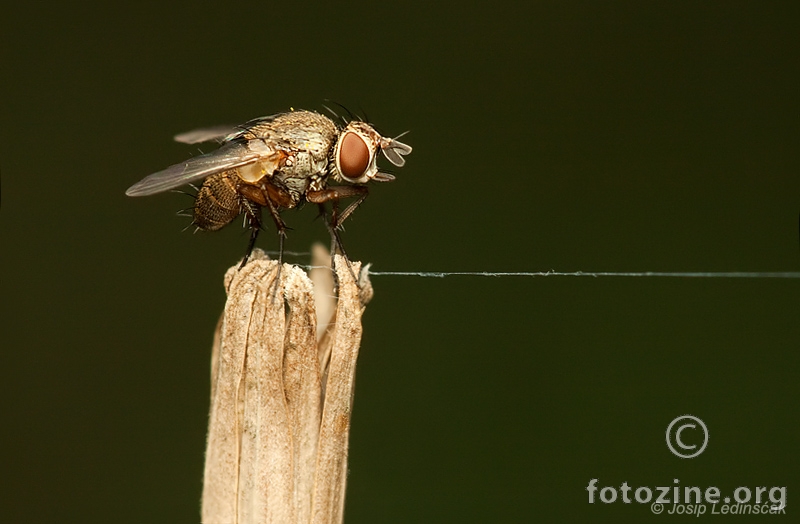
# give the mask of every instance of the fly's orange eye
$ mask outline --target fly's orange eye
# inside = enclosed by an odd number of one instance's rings
[[[363,175],[369,165],[370,157],[369,148],[363,139],[357,134],[352,132],[348,132],[343,136],[339,154],[339,162],[342,175],[347,178],[357,179]]]

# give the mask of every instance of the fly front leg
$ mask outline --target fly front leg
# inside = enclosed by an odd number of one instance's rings
[[[305,198],[310,202],[319,204],[323,216],[327,216],[324,211],[324,204],[331,201],[332,207],[331,217],[330,221],[326,220],[326,224],[331,234],[333,243],[340,253],[347,258],[347,256],[343,248],[338,232],[343,223],[368,196],[368,188],[365,186],[338,186],[316,191],[308,191]],[[349,204],[347,208],[340,214],[338,205],[341,198],[357,197],[356,200]],[[332,249],[332,255],[336,252]]]
[[[327,207],[323,204],[318,204],[319,214],[322,218],[331,237],[331,243],[330,252],[332,259],[332,270],[335,266],[333,259],[333,255],[339,253],[346,257],[337,230],[332,225],[330,217],[329,218]],[[335,270],[334,272],[334,278],[335,276]]]
[[[348,257],[343,247],[339,233],[342,224],[368,196],[368,188],[364,186],[338,186],[316,191],[308,191],[305,198],[310,202],[318,204],[322,215],[331,236],[331,241],[332,268],[336,277],[334,260],[333,256],[338,252],[344,257],[353,278],[357,281]],[[340,214],[338,206],[340,198],[358,197]],[[330,220],[328,218],[325,206],[326,202],[331,202],[332,208]]]
[[[308,191],[305,198],[310,202],[319,204],[323,204],[327,202],[332,202],[332,217],[331,224],[333,228],[340,229],[342,224],[360,205],[365,200],[369,193],[367,186],[337,186],[317,191]],[[338,211],[338,203],[340,199],[346,198],[357,197],[340,215]]]

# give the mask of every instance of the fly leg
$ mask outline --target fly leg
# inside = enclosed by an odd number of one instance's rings
[[[347,257],[337,231],[340,230],[343,223],[368,196],[368,188],[365,186],[338,186],[316,191],[307,191],[306,198],[309,202],[319,204],[323,216],[327,216],[323,204],[331,201],[332,207],[331,219],[325,221],[331,234],[336,248],[343,256]],[[338,205],[340,198],[358,197],[339,215]]]
[[[288,228],[280,215],[277,206],[270,198],[266,198],[267,207],[274,222],[276,227],[279,239],[279,254],[277,274],[275,278],[275,288],[273,291],[273,301],[277,293],[277,291],[280,281],[282,266],[282,260],[284,248],[284,241],[287,235],[286,232]]]
[[[333,257],[337,252],[344,255],[346,258],[338,233],[332,225],[330,216],[329,217],[327,208],[325,204],[318,204],[320,218],[321,216],[331,237],[331,245],[330,249],[331,259],[331,268],[334,274],[334,278],[336,278],[334,258]]]
[[[361,205],[368,195],[368,188],[365,186],[342,186],[341,188],[337,188],[339,194],[337,199],[335,201],[334,207],[333,224],[336,229],[340,229],[340,227],[347,218]],[[354,201],[350,203],[340,215],[336,215],[338,200],[340,198],[352,197],[353,196],[358,197]]]
[[[317,191],[307,191],[306,198],[309,202],[317,203],[324,218],[331,237],[332,270],[336,279],[334,256],[337,251],[344,257],[353,279],[357,281],[349,259],[344,249],[339,233],[342,224],[368,196],[368,188],[364,186],[337,186]],[[339,214],[339,199],[356,196],[356,200],[349,204],[341,214]],[[329,221],[324,203],[331,202],[332,206],[331,216]]]
[[[267,207],[274,222],[275,223],[279,239],[279,264],[282,264],[282,259],[284,248],[284,241],[287,235],[288,228],[280,215],[277,206],[273,203],[271,199],[267,198]]]
[[[331,237],[331,246],[330,250],[331,256],[331,265],[330,267],[334,281],[333,290],[334,296],[338,296],[339,282],[338,275],[336,271],[335,256],[337,251],[343,255],[349,267],[351,266],[348,258],[341,245],[341,241],[339,237],[338,232],[332,225],[326,207],[324,203],[318,204],[319,214],[323,219]],[[350,268],[351,274],[353,274],[352,268]]]
[[[280,281],[284,243],[288,229],[279,212],[279,208],[290,208],[296,206],[290,194],[284,189],[272,183],[268,180],[263,180],[260,185],[240,184],[237,189],[239,193],[243,195],[246,202],[250,202],[254,205],[262,206],[267,208],[276,226],[279,239],[279,257],[277,274],[275,280],[275,285],[276,291]],[[273,298],[277,294],[273,293]]]
[[[239,267],[240,270],[246,265],[251,255],[255,245],[256,240],[261,229],[261,207],[254,203],[243,198],[242,204],[248,220],[251,231],[251,234],[246,253]]]

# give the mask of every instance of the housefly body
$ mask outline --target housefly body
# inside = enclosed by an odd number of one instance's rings
[[[250,241],[241,268],[247,263],[262,225],[261,210],[266,207],[275,224],[279,237],[281,258],[287,228],[280,214],[281,210],[296,207],[305,202],[317,204],[331,234],[333,247],[344,254],[338,232],[341,225],[368,195],[368,181],[384,182],[394,180],[394,176],[378,171],[377,160],[379,151],[395,166],[403,166],[411,147],[394,139],[381,136],[370,124],[360,121],[351,121],[342,125],[319,113],[299,110],[255,119],[233,129],[225,127],[200,129],[175,136],[176,141],[191,144],[214,140],[221,143],[221,147],[211,153],[203,154],[150,175],[126,190],[127,196],[145,196],[163,192],[202,180],[193,209],[193,224],[200,230],[217,231],[243,213],[251,232]],[[339,210],[339,200],[355,198],[343,211]],[[329,201],[332,207],[329,216],[326,205]]]

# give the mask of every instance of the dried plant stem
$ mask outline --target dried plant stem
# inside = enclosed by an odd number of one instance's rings
[[[356,283],[345,261],[337,256],[338,300],[333,296],[332,280],[319,273],[311,276],[316,286],[300,268],[285,264],[280,271],[280,282],[276,282],[278,264],[257,251],[244,269],[231,268],[224,277],[229,297],[214,340],[212,356],[212,394],[202,506],[202,521],[207,524],[296,523],[342,523],[343,517],[348,442],[356,363],[361,335],[361,314],[373,291],[365,275]],[[316,247],[314,266],[325,265],[324,257]],[[323,310],[328,318],[317,318],[317,309]],[[359,275],[360,263],[353,263],[353,272]],[[328,328],[318,331],[318,324]]]

